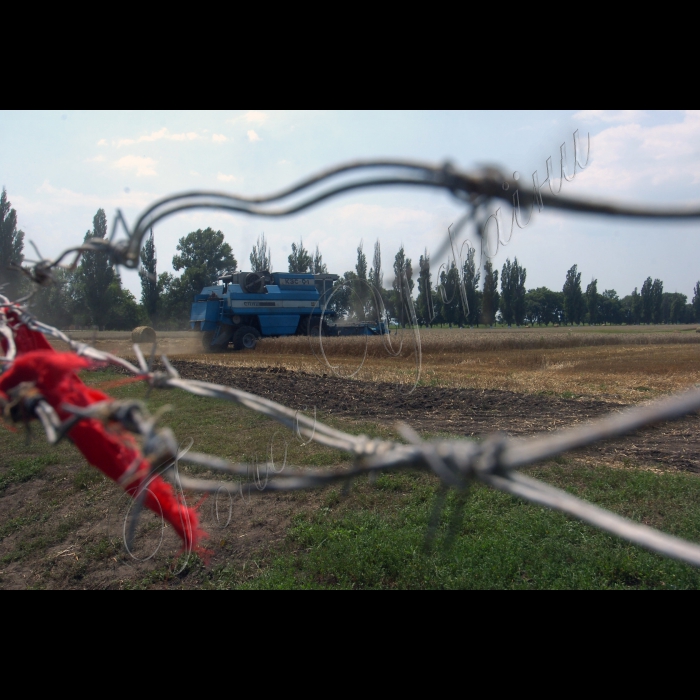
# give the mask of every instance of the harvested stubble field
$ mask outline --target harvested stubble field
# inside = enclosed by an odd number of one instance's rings
[[[318,338],[293,337],[262,340],[254,352],[203,354],[197,333],[166,333],[158,342],[158,354],[211,366],[282,368],[319,376],[334,376],[362,382],[397,384],[397,390],[405,394],[417,380],[419,386],[500,390],[528,394],[593,397],[614,402],[631,403],[678,390],[696,383],[700,375],[700,333],[696,333],[696,326],[607,327],[493,329],[420,329],[420,354],[416,334],[409,330],[400,331],[389,338],[369,337],[324,338],[321,346]],[[83,332],[78,338],[93,341],[96,347],[125,356],[134,357],[128,334],[99,334],[94,338]],[[147,355],[151,348],[142,346]]]
[[[215,516],[217,507],[226,515],[228,504],[206,502],[202,510],[214,553],[207,568],[194,557],[177,577],[169,571],[177,545],[168,533],[157,557],[138,563],[124,553],[116,523],[126,506],[118,488],[89,468],[70,445],[47,448],[38,434],[27,447],[22,436],[4,432],[0,438],[4,466],[0,467],[0,587],[500,587],[700,587],[698,572],[612,539],[564,517],[475,486],[455,543],[446,546],[446,523],[455,511],[456,500],[449,501],[434,549],[425,552],[423,542],[436,485],[430,476],[389,474],[372,485],[361,479],[343,500],[335,490],[237,500],[226,528]],[[585,328],[571,329],[420,329],[421,373],[416,390],[416,343],[411,331],[390,336],[394,352],[403,338],[402,353],[390,358],[380,338],[323,339],[324,362],[317,339],[295,338],[262,341],[255,352],[206,355],[199,351],[199,336],[166,333],[158,342],[184,377],[234,385],[311,413],[315,406],[319,419],[351,432],[395,438],[394,422],[404,419],[426,437],[454,435],[473,438],[498,429],[517,436],[555,429],[698,383],[700,367],[700,336],[693,327]],[[649,428],[627,438],[568,455],[530,471],[541,478],[633,518],[700,542],[700,438],[697,414],[677,422]],[[170,403],[174,410],[165,417],[180,438],[194,437],[195,449],[238,460],[281,458],[283,440],[287,439],[290,463],[313,466],[345,464],[343,456],[314,445],[300,446],[292,434],[241,408],[172,392],[152,392],[147,400],[151,411]],[[121,398],[145,396],[141,385],[115,386],[120,375],[113,370],[85,373],[84,379]],[[122,355],[133,355],[128,336],[86,337],[81,339]],[[160,524],[147,517],[139,531],[138,555],[156,547]]]

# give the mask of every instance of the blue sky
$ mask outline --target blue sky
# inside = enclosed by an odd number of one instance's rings
[[[270,193],[326,167],[353,159],[390,157],[440,163],[448,159],[462,170],[492,164],[507,172],[518,171],[527,183],[536,169],[544,180],[548,156],[558,165],[560,145],[565,142],[571,155],[573,131],[591,137],[591,164],[563,187],[568,195],[638,203],[683,204],[700,201],[700,112],[676,111],[591,110],[438,112],[294,112],[263,110],[220,112],[85,112],[60,110],[40,112],[0,112],[0,184],[5,186],[27,240],[32,239],[46,258],[81,240],[98,208],[104,208],[110,221],[119,207],[131,223],[148,204],[164,195],[195,188],[251,195]],[[286,271],[291,242],[302,238],[307,249],[318,245],[331,273],[353,269],[360,240],[370,258],[375,239],[381,241],[385,276],[401,242],[416,265],[423,248],[437,249],[449,225],[458,219],[463,209],[447,194],[396,188],[382,191],[362,191],[336,198],[300,215],[283,220],[261,219],[208,211],[180,213],[155,228],[159,272],[170,270],[178,238],[206,225],[223,231],[243,270],[249,268],[248,257],[257,235],[264,231],[271,244],[273,268]],[[700,277],[700,223],[640,223],[570,215],[545,209],[525,230],[515,229],[511,243],[493,258],[496,268],[515,255],[527,269],[527,287],[545,286],[561,290],[567,268],[578,263],[584,285],[597,277],[599,291],[612,287],[624,296],[648,276],[662,278],[666,290],[688,294]],[[139,279],[135,271],[122,271],[123,283],[139,297]],[[443,261],[433,260],[433,271]]]

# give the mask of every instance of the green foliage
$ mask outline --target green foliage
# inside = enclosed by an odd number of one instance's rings
[[[687,296],[680,293],[662,293],[661,314],[662,322],[675,324],[682,323],[692,323],[694,318],[691,306],[687,311]]]
[[[484,266],[484,281],[482,301],[482,322],[486,325],[493,325],[495,318],[500,306],[500,297],[498,291],[498,271],[493,269],[493,265],[491,261],[487,260]]]
[[[252,251],[249,257],[251,265],[251,270],[255,272],[272,272],[271,253],[268,249],[268,245],[265,236],[264,231],[259,237],[258,235],[257,243],[253,245]]]
[[[176,249],[181,253],[174,256],[172,262],[173,267],[176,271],[185,270],[180,278],[179,291],[190,303],[196,294],[200,293],[203,287],[215,283],[217,278],[228,271],[232,272],[237,269],[237,262],[229,244],[224,241],[224,234],[220,231],[215,231],[209,227],[204,230],[200,229],[180,239]]]
[[[76,302],[76,276],[73,272],[57,267],[53,272],[53,280],[49,285],[36,288],[34,293],[29,302],[29,310],[41,321],[62,329],[68,328],[74,321]]]
[[[664,322],[663,304],[663,282],[657,278],[652,282],[651,277],[648,277],[643,284],[641,292],[641,320],[645,323],[660,323]],[[669,308],[669,317],[670,315],[670,306]]]
[[[478,325],[481,314],[481,294],[479,290],[480,272],[476,264],[475,249],[469,247],[467,253],[467,259],[463,262],[462,277],[467,304],[467,310],[462,309],[464,322],[470,326]]]
[[[563,296],[561,292],[555,292],[545,287],[541,287],[536,289],[528,291],[525,296],[526,313],[525,317],[530,323],[547,326],[550,323],[560,323],[563,316]]]
[[[159,275],[157,283],[158,311],[159,327],[166,329],[180,328],[185,325],[189,317],[191,304],[195,295],[201,292],[202,288],[216,282],[217,278],[227,272],[234,272],[237,268],[237,261],[229,244],[224,241],[224,234],[209,227],[204,230],[200,229],[180,239],[176,249],[181,253],[174,255],[172,263],[175,270],[184,270],[180,278],[166,272]]]
[[[440,271],[439,298],[438,302],[440,311],[440,317],[452,327],[453,324],[461,327],[463,316],[461,305],[459,271],[454,260],[450,260],[448,269],[441,267]]]
[[[105,327],[115,330],[131,330],[139,325],[143,325],[149,322],[149,318],[143,306],[139,304],[133,294],[128,290],[122,288],[120,278],[117,274],[108,291],[108,296],[111,301],[105,320]]]
[[[660,279],[655,279],[652,285],[651,293],[652,315],[652,321],[657,324],[663,322],[662,305],[663,307],[663,283]]]
[[[525,286],[526,270],[518,264],[517,257],[512,264],[508,258],[502,268],[501,279],[501,311],[504,322],[510,326],[513,322],[518,326],[523,324],[526,314]]]
[[[350,310],[350,304],[351,290],[348,284],[348,276],[354,276],[353,272],[346,272],[345,275],[340,275],[338,280],[334,282],[332,292],[330,296],[327,308],[331,311],[335,312],[341,318],[346,316]]]
[[[357,249],[357,260],[355,268],[357,276],[360,279],[367,280],[367,260],[366,256],[363,251],[363,242],[361,241]]]
[[[573,265],[566,274],[566,279],[563,288],[563,293],[564,309],[566,322],[579,324],[583,321],[585,310],[585,302],[580,282],[582,274],[577,271],[577,265]]]
[[[432,285],[432,278],[430,268],[430,258],[426,247],[423,255],[420,256],[419,261],[418,295],[416,303],[416,311],[419,324],[429,326],[434,320],[435,314]]]
[[[327,266],[323,263],[322,256],[319,249],[318,245],[316,245],[315,252],[313,258],[312,267],[311,272],[315,274],[327,274],[328,272]]]
[[[599,319],[601,323],[606,324],[606,323],[615,324],[621,323],[623,319],[623,313],[622,300],[620,300],[615,290],[605,290],[599,297]]]
[[[393,268],[395,276],[393,283],[393,305],[395,312],[397,318],[404,327],[411,320],[410,307],[410,299],[414,287],[412,263],[411,259],[406,257],[403,243],[400,248],[395,257]]]
[[[651,277],[648,277],[642,285],[641,294],[641,321],[648,324],[652,322],[653,306],[653,297],[652,293],[653,283]]]
[[[624,322],[630,325],[634,324],[638,324],[642,321],[643,311],[643,305],[642,298],[636,287],[631,294],[625,297],[621,300],[621,317]]]
[[[298,273],[307,273],[310,271],[314,261],[308,251],[304,247],[301,237],[298,247],[295,243],[291,243],[292,253],[288,256],[289,272]]]
[[[361,241],[357,249],[357,260],[355,268],[356,276],[358,282],[354,286],[356,301],[358,308],[355,315],[360,319],[365,320],[370,311],[372,294],[367,283],[367,261],[366,256],[363,251],[363,242]]]
[[[146,241],[140,255],[141,259],[141,268],[139,272],[141,279],[141,302],[146,314],[149,319],[152,326],[157,326],[158,299],[157,260],[153,231],[151,228],[150,235]]]
[[[112,284],[116,278],[116,274],[112,266],[109,253],[100,251],[89,251],[83,253],[77,273],[77,297],[81,308],[85,310],[87,316],[86,320],[88,324],[99,327],[103,331],[108,314],[115,301],[110,293],[113,288]],[[99,209],[93,219],[93,229],[85,234],[84,241],[87,242],[91,239],[105,239],[107,232],[107,219],[103,209]]]
[[[192,298],[187,296],[187,290],[183,285],[180,278],[176,278],[171,273],[166,272],[159,274],[157,283],[158,295],[158,311],[159,329],[175,329],[184,325],[189,318]]]
[[[694,295],[692,301],[692,305],[694,312],[695,320],[700,323],[700,281],[698,281],[694,288]]]
[[[17,217],[16,210],[11,207],[4,186],[0,198],[0,293],[12,300],[19,298],[23,280],[20,272],[9,268],[11,264],[20,265],[24,259],[23,251],[24,245],[24,232],[17,229]]]
[[[586,304],[588,308],[589,325],[595,325],[598,321],[600,313],[599,312],[600,297],[597,292],[597,280],[593,279],[586,289]]]
[[[380,241],[377,239],[374,246],[373,263],[369,273],[369,280],[371,285],[381,294],[383,291],[383,273],[382,266]]]

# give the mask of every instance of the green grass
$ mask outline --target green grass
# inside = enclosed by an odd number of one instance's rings
[[[42,473],[46,467],[58,463],[57,455],[52,454],[24,458],[4,460],[6,468],[0,473],[0,492],[4,491],[10,484],[26,482]]]
[[[346,497],[337,489],[327,489],[312,507],[300,507],[281,542],[239,558],[234,552],[208,568],[195,556],[176,580],[163,566],[123,582],[123,588],[143,588],[179,585],[201,588],[347,588],[366,589],[519,588],[523,589],[578,588],[608,589],[700,587],[700,571],[653,554],[569,518],[474,484],[465,497],[450,492],[438,516],[432,541],[426,541],[439,490],[435,479],[427,475],[406,472],[381,475],[372,485],[367,479],[357,480]],[[53,545],[75,542],[75,532],[85,523],[98,519],[104,509],[102,478],[68,442],[49,448],[37,430],[28,446],[23,435],[0,432],[0,494],[9,487],[41,476],[46,481],[37,500],[0,523],[0,540],[11,538],[0,562],[33,567]],[[700,480],[696,475],[642,470],[629,461],[623,470],[585,464],[569,454],[527,473],[618,513],[700,543]],[[238,461],[268,458],[273,435],[276,462],[283,458],[283,440],[287,440],[289,464],[323,467],[349,463],[349,457],[315,444],[301,446],[292,432],[238,405],[193,396],[177,391],[152,391],[146,402],[152,412],[169,403],[174,408],[162,418],[180,440],[194,439],[193,449]],[[106,566],[114,551],[103,536],[87,541],[75,571],[76,581],[93,566]],[[386,438],[395,436],[390,429],[375,423],[332,419],[328,422],[351,432]],[[107,389],[116,398],[145,398],[145,387],[137,383]],[[80,506],[58,519],[66,483],[80,496]],[[82,377],[92,385],[117,378],[112,371],[85,373]],[[71,465],[58,467],[45,474],[50,465]],[[220,535],[233,540],[233,532]]]
[[[426,547],[430,516],[436,500],[436,487],[432,479],[423,475],[397,474],[382,476],[373,487],[359,484],[346,504],[337,500],[312,514],[297,516],[288,534],[284,553],[272,559],[256,578],[242,582],[238,571],[221,568],[211,583],[218,588],[238,587],[262,589],[303,588],[409,589],[416,588],[439,589],[485,588],[553,589],[697,588],[700,584],[700,572],[690,566],[662,558],[574,520],[477,485],[466,495],[463,512],[457,506],[460,495],[448,495],[432,544]],[[553,465],[530,471],[539,477],[619,513],[696,541],[700,540],[700,480],[691,475],[577,466],[573,468]]]

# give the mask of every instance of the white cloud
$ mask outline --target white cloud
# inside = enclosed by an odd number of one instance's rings
[[[247,135],[250,142],[256,142],[261,140],[261,139],[257,133],[253,130],[249,130],[248,132],[247,130]]]
[[[242,121],[248,124],[257,124],[261,125],[267,121],[270,116],[262,111],[252,110],[244,114],[226,121],[232,124],[236,124]]]
[[[222,134],[216,134],[216,133],[212,135],[212,141],[218,143],[225,142],[228,140],[226,136]]]
[[[236,176],[219,172],[217,175],[217,179],[220,181],[225,182],[234,182],[238,180]]]
[[[100,139],[97,143],[98,146],[101,146],[108,145],[108,144],[107,140],[103,138],[104,139]]]
[[[85,162],[102,162],[106,160],[104,155],[100,154],[92,158],[85,159],[84,163]]]
[[[193,170],[189,173],[191,176],[200,177],[200,173],[196,171]]]
[[[137,177],[146,176],[153,176],[157,175],[155,169],[156,161],[148,157],[129,155],[121,158],[114,163],[115,167],[125,170],[135,170],[135,174]]]
[[[291,161],[284,159],[279,161],[278,160],[278,165],[286,165],[291,164]]]
[[[636,192],[636,199],[659,196],[654,190],[660,185],[672,186],[680,190],[700,182],[700,116],[697,112],[687,111],[682,122],[643,126],[637,123],[628,123],[607,127],[591,138],[591,163],[575,180],[581,180],[580,190],[594,191],[599,195],[616,195],[621,192]],[[570,140],[567,145],[567,153],[571,162],[573,151]],[[558,166],[557,158],[553,158],[555,172]],[[576,187],[578,196],[579,185],[572,183],[568,187]],[[674,198],[679,201],[685,195],[679,194]],[[585,150],[585,135],[580,140]]]
[[[201,138],[199,134],[195,132],[171,133],[165,126],[159,130],[146,135],[143,135],[136,139],[126,138],[113,141],[113,143],[117,148],[144,142],[152,142],[164,139],[174,141],[191,141]]]
[[[624,123],[629,123],[635,121],[639,121],[645,114],[645,110],[583,110],[573,115],[573,119],[586,122]]]
[[[252,110],[246,113],[244,117],[247,123],[256,124],[262,124],[267,121],[268,115],[261,111]]]

